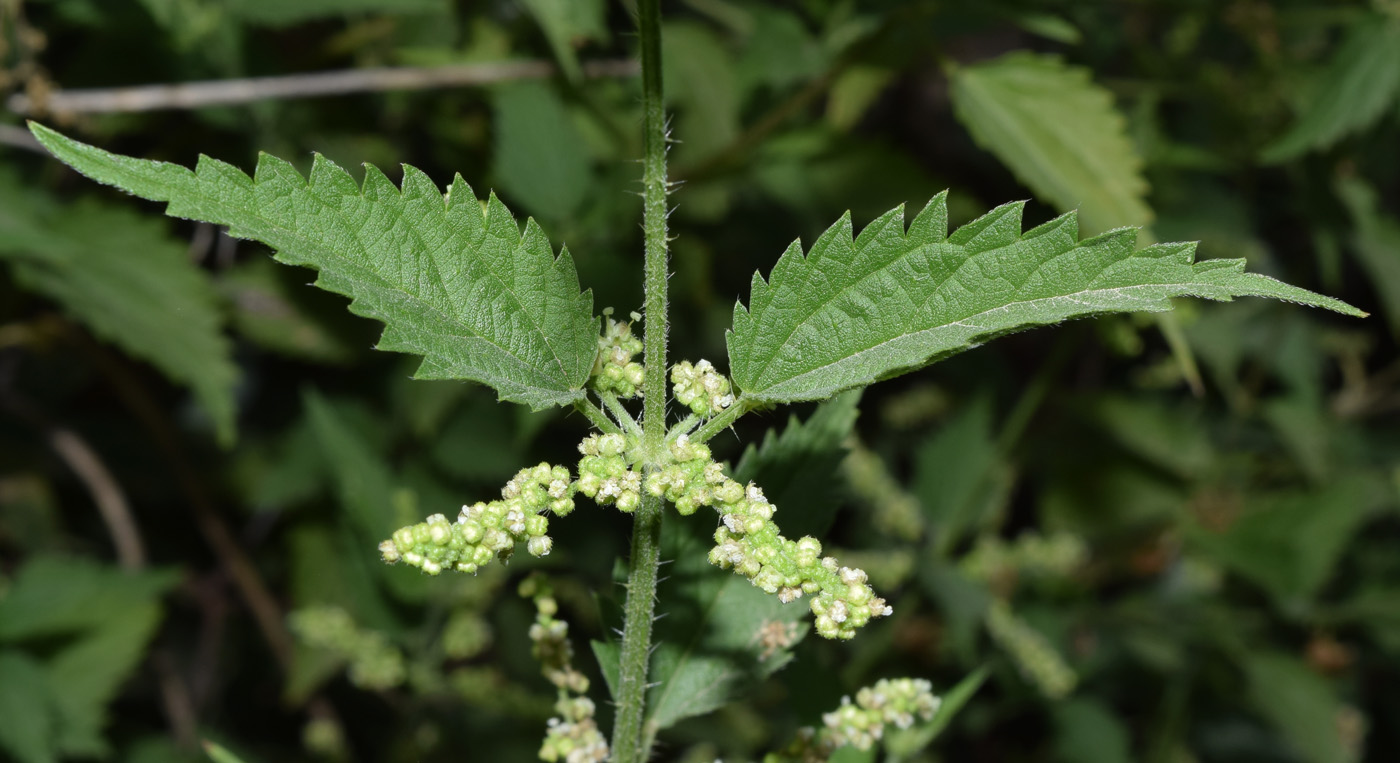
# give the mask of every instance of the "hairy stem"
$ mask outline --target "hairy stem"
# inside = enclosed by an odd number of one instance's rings
[[[575,403],[576,410],[586,416],[592,424],[606,433],[612,434],[621,433],[620,428],[599,408],[589,400],[585,398]]]
[[[719,414],[712,418],[691,435],[690,439],[694,443],[704,443],[731,425],[740,417],[751,409],[750,403],[741,398]]]
[[[667,304],[666,131],[663,103],[659,0],[641,0],[637,3],[643,90],[644,124],[643,197],[644,201],[645,275],[644,357],[648,371],[644,382],[643,435],[642,447],[646,469],[652,469],[665,445]],[[642,763],[647,757],[642,732],[659,557],[663,500],[644,493],[634,524],[618,683],[616,690],[617,711],[612,742],[612,763]]]

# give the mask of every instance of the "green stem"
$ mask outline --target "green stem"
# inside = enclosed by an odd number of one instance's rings
[[[622,404],[614,392],[604,392],[600,397],[607,409],[627,433],[637,437],[641,434],[636,421],[628,410]]]
[[[749,411],[751,407],[744,399],[740,398],[735,403],[707,422],[698,430],[690,436],[691,442],[697,444],[706,442],[729,426],[740,417]]]
[[[606,433],[613,434],[621,433],[619,427],[599,408],[587,398],[575,402],[575,408],[586,417],[597,427]]]
[[[648,370],[644,383],[643,432],[642,450],[646,470],[653,469],[665,447],[667,302],[666,133],[663,99],[659,0],[638,0],[638,18],[643,90],[644,124],[643,193],[644,202],[645,272],[644,362]],[[618,681],[615,694],[617,709],[612,741],[612,763],[643,763],[649,756],[641,737],[658,571],[663,500],[645,493],[634,522]]]

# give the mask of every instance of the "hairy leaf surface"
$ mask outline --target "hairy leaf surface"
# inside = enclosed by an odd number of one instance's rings
[[[457,176],[448,200],[423,172],[405,165],[402,191],[369,164],[362,188],[341,168],[318,154],[308,182],[290,164],[263,153],[253,178],[225,163],[202,156],[194,172],[177,165],[115,155],[75,141],[35,123],[33,133],[57,157],[92,178],[149,199],[169,202],[168,215],[228,225],[231,236],[260,240],[274,248],[279,261],[319,269],[317,286],[352,297],[351,311],[387,324],[378,349],[422,355],[417,378],[476,380],[494,387],[504,399],[541,408],[580,400],[596,353],[597,322],[591,314],[591,292],[580,293],[573,261],[565,250],[556,258],[541,229],[529,220],[523,233],[507,208],[492,195],[484,211],[467,183]]]
[[[1227,301],[1236,296],[1267,296],[1359,316],[1365,314],[1345,303],[1244,270],[1243,259],[1194,261],[1195,243],[1158,244],[1134,252],[1137,230],[1124,227],[1080,242],[1077,216],[1073,211],[1022,234],[1022,202],[1003,205],[948,235],[946,193],[936,196],[905,231],[902,206],[886,213],[853,238],[849,213],[820,237],[806,255],[797,241],[780,258],[767,281],[754,275],[749,305],[736,304],[728,345],[732,376],[746,400],[761,404],[820,399],[922,367],[999,335],[1077,317],[1115,312],[1170,310],[1172,297],[1194,296]]]
[[[1145,225],[1152,220],[1152,212],[1144,200],[1148,186],[1141,173],[1141,161],[1125,131],[1125,120],[1115,106],[1111,92],[1093,83],[1089,69],[1069,66],[1056,57],[1017,52],[986,62],[950,69],[950,95],[957,119],[969,130],[978,145],[997,156],[1030,190],[1062,211],[1077,209],[1086,233],[1095,234],[1124,225]]]

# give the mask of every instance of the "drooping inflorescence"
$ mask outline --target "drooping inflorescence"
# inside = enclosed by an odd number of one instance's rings
[[[588,678],[572,666],[573,649],[568,639],[568,623],[557,617],[558,605],[549,582],[545,576],[535,573],[522,582],[518,590],[522,597],[532,599],[536,607],[536,620],[529,631],[533,655],[540,664],[544,675],[558,690],[558,699],[555,705],[557,716],[549,719],[545,739],[539,752],[540,760],[570,763],[599,763],[608,759],[610,748],[596,722],[594,703],[585,695],[589,687]]]
[[[729,380],[717,371],[709,361],[703,359],[692,365],[689,361],[683,361],[672,367],[671,378],[673,385],[673,394],[676,401],[690,409],[695,414],[702,417],[714,416],[733,404],[735,400]]]
[[[359,627],[348,612],[341,607],[330,605],[318,605],[297,610],[288,615],[288,624],[292,632],[308,646],[326,651],[347,663],[349,677],[352,683],[363,688],[380,690],[393,688],[405,682],[406,668],[403,654],[383,633]]]
[[[743,486],[726,476],[721,465],[713,461],[708,446],[691,443],[684,434],[669,443],[673,464],[648,476],[645,487],[650,493],[673,502],[681,514],[691,514],[703,505],[715,508],[722,520],[714,535],[716,545],[709,554],[710,562],[748,577],[752,584],[788,603],[806,595],[813,595],[809,606],[816,618],[815,629],[822,637],[848,639],[873,618],[891,614],[891,607],[871,590],[864,571],[840,565],[834,557],[821,557],[822,545],[815,538],[805,537],[795,541],[783,537],[772,519],[776,509],[755,483]]]
[[[645,367],[632,359],[643,350],[643,342],[631,333],[631,323],[618,321],[610,318],[610,308],[605,311],[605,329],[598,341],[598,353],[592,373],[592,386],[600,392],[612,393],[623,399],[640,395],[645,377]]]
[[[401,528],[379,546],[384,561],[392,563],[402,561],[434,575],[448,569],[471,573],[494,559],[507,560],[522,541],[532,556],[546,556],[552,548],[545,511],[561,516],[573,511],[575,485],[567,468],[542,464],[522,470],[503,488],[501,500],[463,506],[456,521],[450,523],[443,514],[432,515],[421,523]]]

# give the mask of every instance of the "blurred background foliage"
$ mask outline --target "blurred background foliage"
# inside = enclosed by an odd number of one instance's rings
[[[932,747],[908,735],[846,760],[1339,763],[1400,758],[1400,360],[1400,6],[1392,0],[1174,0],[1092,1],[677,0],[666,3],[665,73],[673,119],[675,357],[721,359],[732,305],[797,235],[808,242],[850,208],[857,224],[950,187],[956,224],[1009,199],[1029,198],[1028,224],[1077,207],[1085,235],[1127,224],[1144,226],[1143,240],[1200,240],[1202,258],[1248,256],[1254,268],[1346,299],[1374,314],[1365,322],[1268,302],[1190,303],[1165,318],[1114,317],[1018,335],[854,396],[749,418],[713,444],[740,474],[763,481],[788,534],[818,533],[867,570],[896,611],[851,644],[802,639],[785,669],[730,663],[722,697],[668,710],[660,760],[756,760],[858,688],[888,675],[927,676],[941,692],[983,665],[990,678]],[[585,508],[558,524],[555,553],[477,575],[433,578],[379,564],[374,545],[396,526],[488,497],[521,465],[567,457],[586,427],[579,415],[523,412],[470,385],[408,381],[412,360],[370,351],[379,330],[253,246],[94,186],[34,151],[21,120],[30,115],[113,151],[189,164],[202,152],[249,168],[261,149],[309,168],[313,151],[349,166],[414,164],[445,184],[454,171],[540,221],[555,244],[567,243],[598,306],[640,307],[639,100],[627,3],[584,0],[0,0],[0,462],[0,759],[26,763],[86,759],[157,763],[197,760],[191,739],[213,738],[249,760],[533,760],[554,697],[528,652],[533,606],[513,592],[529,571],[547,570],[608,728],[604,686],[585,640],[606,653],[628,523],[615,513]],[[241,103],[129,112],[118,99],[92,111],[63,100],[77,90],[387,67],[478,67],[484,84],[271,99],[264,81]],[[663,599],[700,656],[745,634],[709,634],[686,613],[724,581],[685,557]],[[779,646],[803,635],[784,625]]]

